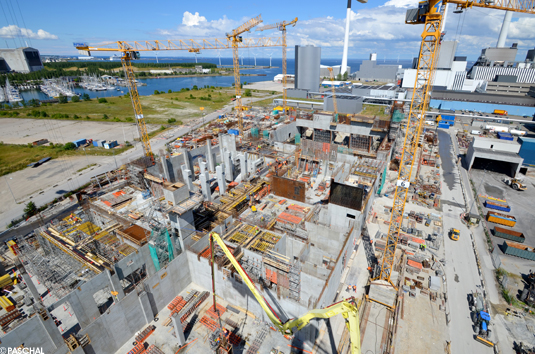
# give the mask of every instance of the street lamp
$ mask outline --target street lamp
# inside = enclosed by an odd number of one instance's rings
[[[17,203],[16,199],[12,191],[8,182],[7,176],[6,178],[5,176],[6,183],[11,194],[15,202],[16,203]],[[12,179],[11,176],[10,179]]]

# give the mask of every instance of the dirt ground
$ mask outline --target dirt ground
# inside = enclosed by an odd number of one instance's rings
[[[96,140],[116,140],[120,143],[124,143],[125,139],[131,142],[139,137],[137,126],[133,123],[89,122],[81,121],[63,120],[28,119],[8,118],[0,119],[0,141],[6,144],[26,144],[41,139],[47,139],[55,143],[62,143],[62,144],[84,138]],[[149,131],[156,130],[160,126],[154,125],[147,125]]]

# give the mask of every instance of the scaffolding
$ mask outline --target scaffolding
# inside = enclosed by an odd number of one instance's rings
[[[169,233],[167,229],[163,228],[158,230],[156,229],[152,229],[149,244],[149,248],[152,259],[155,267],[158,272],[162,267],[164,267],[171,261],[174,259],[174,248],[170,238]]]
[[[68,255],[52,244],[46,239],[36,232],[37,241],[32,244],[26,239],[19,241],[20,257],[22,262],[29,273],[34,275],[50,292],[56,299],[60,299],[82,284],[88,281],[96,274],[85,266]]]

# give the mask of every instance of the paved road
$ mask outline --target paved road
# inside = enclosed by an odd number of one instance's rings
[[[453,149],[449,134],[443,132],[439,135],[440,141],[440,154],[442,161],[443,175],[442,196],[444,229],[445,235],[444,240],[445,244],[446,262],[445,270],[447,279],[447,291],[451,320],[449,327],[452,353],[493,353],[493,350],[474,340],[474,336],[467,298],[468,294],[476,290],[481,290],[478,286],[481,282],[470,236],[470,231],[460,220],[460,215],[464,210],[465,205],[458,168],[455,162],[457,155]],[[453,241],[446,235],[452,227],[460,230],[461,236],[458,241]]]
[[[107,157],[103,159],[99,167],[81,174],[70,181],[66,180],[57,184],[52,188],[46,189],[43,194],[39,194],[29,197],[38,205],[42,205],[48,203],[62,194],[77,187],[89,182],[91,177],[114,169],[121,165],[138,158],[144,154],[140,142],[138,142],[134,149],[129,150],[120,155],[113,157]],[[199,119],[192,121],[187,125],[175,128],[165,133],[166,136],[170,136],[170,138],[164,139],[160,136],[151,139],[151,148],[156,154],[159,149],[163,148],[167,142],[178,137],[186,134],[193,130],[197,129],[204,122],[205,124],[217,118],[221,114],[230,112],[234,106],[234,102],[217,111],[206,115],[203,120]],[[29,198],[22,201],[18,199],[19,204],[14,207],[0,216],[0,230],[6,228],[11,220],[19,218],[23,215],[23,209]],[[242,99],[242,104],[245,105],[256,101],[278,97],[279,95],[273,95],[271,96],[255,98],[246,98]]]
[[[486,237],[483,228],[480,224],[479,226],[471,229],[477,250],[479,255],[482,275],[485,282],[485,290],[489,301],[494,304],[503,303],[494,275],[494,266],[489,253],[487,250]],[[497,341],[501,352],[506,353],[511,351],[510,333],[505,324],[502,315],[491,313],[493,317],[491,321],[492,327],[494,331],[493,341]],[[475,204],[473,192],[469,180],[468,170],[460,168],[460,174],[464,187],[466,202],[469,208],[472,212],[477,214],[478,210]],[[456,156],[460,155],[458,144],[455,138],[455,131],[450,131]]]

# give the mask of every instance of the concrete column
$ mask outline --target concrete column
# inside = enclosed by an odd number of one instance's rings
[[[164,155],[161,156],[161,161],[163,172],[163,176],[168,182],[170,179],[169,171],[168,169],[166,156]]]
[[[248,177],[247,162],[247,158],[246,153],[244,153],[237,156],[240,161],[241,171],[242,181],[246,181]]]
[[[116,274],[112,275],[110,271],[106,269],[106,273],[108,277],[110,284],[110,290],[118,292],[118,294],[115,299],[115,297],[113,297],[114,302],[117,302],[122,300],[125,296],[123,289],[120,283],[120,281]]]
[[[188,188],[189,191],[193,192],[194,190],[194,188],[191,177],[191,172],[187,167],[186,165],[181,165],[181,167],[183,179]]]
[[[230,151],[226,150],[225,149],[224,155],[225,175],[227,181],[232,182],[234,178],[233,171],[233,164],[231,159],[231,155]]]
[[[31,293],[35,300],[36,301],[41,301],[40,295],[30,277],[22,267],[18,268],[18,273],[21,274],[23,279]]]
[[[185,338],[184,336],[182,324],[178,313],[174,313],[171,317],[176,337],[178,341],[179,346],[181,346],[185,344]]]
[[[219,193],[221,197],[225,192],[226,190],[226,185],[224,169],[224,164],[222,164],[216,167],[216,172],[219,189]]]
[[[189,153],[187,149],[181,147],[180,152],[182,154],[184,161],[185,164],[188,170],[192,171],[193,170],[191,165],[189,157]]]
[[[206,142],[206,154],[208,162],[209,171],[213,172],[215,169],[214,157],[212,153],[211,146],[211,141],[209,138]]]
[[[141,308],[147,324],[151,323],[154,319],[154,314],[153,314],[148,295],[145,291],[143,291],[138,295],[138,299],[140,303]]]
[[[199,157],[199,161],[200,173],[202,175],[206,172],[207,168],[207,163],[201,159]]]
[[[205,201],[211,202],[211,193],[209,181],[209,176],[208,172],[204,172],[204,173],[200,175],[200,180],[202,191],[203,196]]]
[[[56,326],[54,321],[51,316],[50,312],[45,308],[46,313],[48,318],[45,320],[39,315],[38,315],[41,322],[44,328],[48,334],[55,346],[59,348],[61,346],[65,343],[61,334],[58,327]]]

